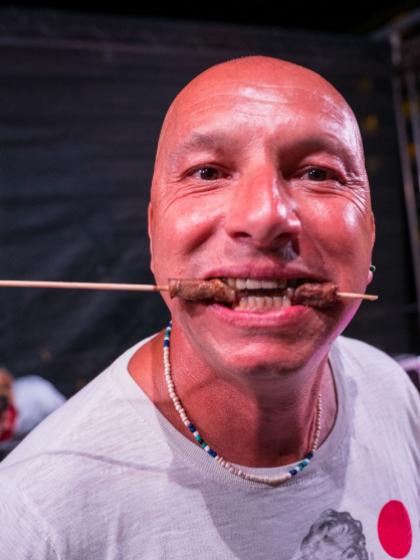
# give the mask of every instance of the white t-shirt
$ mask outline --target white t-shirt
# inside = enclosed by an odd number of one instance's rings
[[[334,427],[306,469],[279,487],[269,487],[244,480],[227,471],[197,445],[175,429],[151,402],[129,374],[127,366],[132,355],[149,337],[133,346],[71,399],[46,419],[0,464],[0,560],[129,560],[133,559],[210,560],[331,560],[346,559],[381,560],[392,558],[420,559],[419,497],[420,449],[420,407],[418,393],[404,371],[384,353],[360,341],[339,337],[331,348],[330,359],[337,389],[338,411]],[[291,465],[273,468],[241,468],[250,472],[275,476],[291,468]]]

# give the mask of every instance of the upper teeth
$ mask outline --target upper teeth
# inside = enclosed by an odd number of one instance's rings
[[[253,289],[282,289],[286,288],[287,284],[287,280],[283,279],[274,280],[262,280],[239,278],[226,278],[224,279],[230,287],[238,290]]]

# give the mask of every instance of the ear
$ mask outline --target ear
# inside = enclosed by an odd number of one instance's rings
[[[150,256],[151,254],[150,263],[150,267],[152,272],[154,273],[153,251],[152,228],[153,230],[153,210],[152,203],[153,202],[149,201],[148,208],[148,230],[149,244]]]
[[[372,211],[371,212],[370,216],[371,230],[371,250],[372,252],[373,248],[375,242],[376,236],[376,231],[374,215]],[[368,284],[372,283],[373,277],[373,272],[369,270],[368,275]]]
[[[371,221],[371,224],[372,238],[371,244],[372,250],[374,245],[376,237],[376,231],[375,220],[373,212],[371,211],[370,217]]]

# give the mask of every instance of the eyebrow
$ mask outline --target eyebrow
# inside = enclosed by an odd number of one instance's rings
[[[224,152],[226,148],[234,146],[236,152],[239,148],[239,144],[235,142],[235,137],[224,131],[216,131],[208,133],[198,132],[193,132],[185,141],[180,144],[171,152],[169,157],[170,161],[175,161],[185,153],[190,152],[195,150],[206,149],[215,153],[220,154]],[[319,150],[324,150],[332,154],[339,155],[351,166],[353,158],[347,150],[347,146],[340,142],[338,138],[334,138],[327,135],[312,135],[298,140],[285,146],[282,150],[287,158],[287,153],[293,152],[297,148],[309,153]]]
[[[232,143],[232,139],[226,132],[216,132],[208,133],[194,132],[183,142],[174,149],[170,154],[170,159],[174,160],[188,151],[203,149],[211,150],[215,152],[219,152],[223,151],[223,145],[227,145]]]

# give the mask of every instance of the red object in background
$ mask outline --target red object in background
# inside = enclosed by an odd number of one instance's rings
[[[4,413],[4,416],[1,422],[0,433],[0,442],[10,439],[13,435],[15,429],[17,417],[17,411],[14,405],[10,403],[8,407]]]

